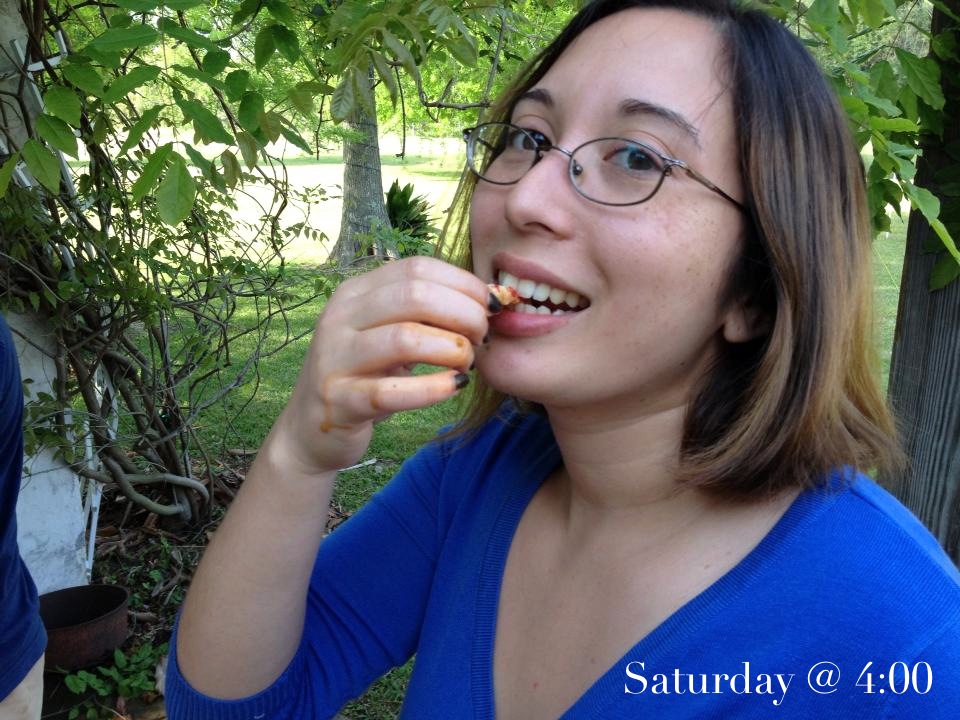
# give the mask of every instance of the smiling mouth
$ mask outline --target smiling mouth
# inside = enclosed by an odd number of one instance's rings
[[[501,269],[496,276],[499,284],[515,289],[521,299],[521,303],[507,307],[506,312],[514,312],[547,315],[556,315],[571,314],[582,311],[590,305],[589,299],[573,291],[551,286],[545,283],[523,278],[516,277]]]

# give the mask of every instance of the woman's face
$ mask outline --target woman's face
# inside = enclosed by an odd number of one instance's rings
[[[470,214],[474,272],[495,282],[503,271],[520,280],[520,294],[528,296],[532,281],[549,285],[559,303],[577,299],[560,291],[576,292],[587,306],[574,313],[551,315],[505,312],[491,320],[492,339],[478,357],[478,368],[494,388],[551,407],[617,407],[625,413],[654,412],[688,403],[692,384],[702,375],[722,336],[736,342],[750,335],[739,305],[721,306],[721,292],[741,245],[742,219],[739,208],[676,168],[651,199],[639,205],[616,207],[596,204],[578,194],[570,181],[567,155],[551,150],[513,186],[478,182]],[[730,93],[725,87],[721,40],[709,21],[674,10],[630,9],[596,22],[581,34],[515,109],[511,122],[542,134],[552,143],[569,151],[594,138],[617,136],[642,141],[668,156],[683,160],[734,198],[742,199]]]

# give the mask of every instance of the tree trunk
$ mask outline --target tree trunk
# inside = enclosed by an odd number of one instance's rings
[[[960,279],[933,293],[928,290],[929,275],[938,255],[923,252],[928,241],[940,243],[919,211],[910,212],[907,241],[891,367],[889,397],[899,419],[902,438],[912,465],[902,477],[881,479],[929,528],[955,562],[960,565]],[[960,66],[960,62],[939,60],[942,86],[947,102],[943,110],[944,137],[927,136],[922,140],[923,152],[918,164],[917,184],[929,189],[941,199],[941,216],[954,238],[960,238],[960,198],[941,193],[939,181],[945,171],[958,172],[960,163],[950,157],[949,147],[960,142]],[[935,35],[951,25],[947,17],[935,8],[931,25]],[[951,0],[945,4],[960,15],[960,0]]]
[[[27,47],[27,30],[21,18],[19,3],[15,0],[0,0],[0,76],[9,74],[6,80],[0,81],[0,93],[2,93],[4,109],[3,116],[0,120],[0,154],[6,155],[19,149],[28,138],[22,111],[26,110],[29,115],[35,115],[38,108],[21,105],[30,102],[19,93],[21,84],[20,64],[23,60],[23,56],[11,58],[14,52],[13,41],[16,40],[21,51]]]
[[[332,255],[340,268],[351,265],[361,253],[361,235],[370,233],[378,223],[384,227],[390,226],[385,204],[378,139],[378,132],[374,93],[370,90],[370,107],[358,102],[346,123],[350,130],[360,134],[360,139],[344,141],[343,151],[344,160],[343,201],[340,234]],[[373,247],[370,252],[382,253],[382,247]]]

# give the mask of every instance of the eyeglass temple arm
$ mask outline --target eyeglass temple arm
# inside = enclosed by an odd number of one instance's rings
[[[746,207],[740,202],[735,199],[728,194],[711,181],[684,163],[679,163],[674,166],[681,168],[694,179],[709,189],[720,195],[735,205],[743,211],[746,211]]]

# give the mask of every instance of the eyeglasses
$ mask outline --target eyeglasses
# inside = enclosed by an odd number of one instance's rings
[[[588,141],[569,151],[552,144],[542,133],[505,123],[486,123],[463,131],[468,165],[479,178],[492,184],[505,185],[516,184],[549,150],[555,150],[569,157],[568,173],[575,190],[586,199],[603,205],[626,206],[646,202],[658,191],[665,177],[672,174],[674,168],[681,168],[692,178],[743,210],[744,206],[683,161],[667,156],[639,141],[616,137],[600,138]]]

